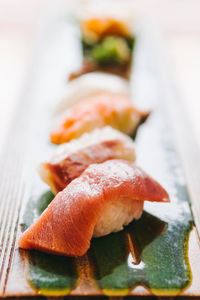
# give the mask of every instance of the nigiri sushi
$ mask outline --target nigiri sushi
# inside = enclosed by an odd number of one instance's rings
[[[108,125],[130,135],[134,133],[139,124],[145,120],[149,113],[142,112],[136,109],[133,105],[130,98],[126,96],[118,95],[110,93],[99,93],[99,94],[89,98],[74,106],[66,111],[65,116],[62,121],[58,126],[51,134],[51,142],[57,144],[61,144],[69,141],[80,136],[85,132],[89,132],[96,128],[101,128]]]
[[[131,161],[135,161],[135,145],[131,138],[120,132],[108,126],[101,129],[96,129],[89,133],[83,134],[80,138],[72,140],[71,142],[61,145],[57,148],[52,158],[39,166],[39,173],[42,180],[48,184],[54,194],[55,194],[62,190],[75,178],[81,175],[81,174],[91,163],[100,163],[109,159],[120,158]]]
[[[55,198],[34,224],[23,233],[19,241],[19,247],[26,249],[36,249],[47,252],[60,255],[81,256],[88,250],[92,236],[96,237],[106,235],[112,232],[121,230],[134,219],[138,219],[142,213],[144,201],[169,202],[169,197],[166,191],[154,180],[132,162],[116,159],[114,160],[109,160],[100,164],[92,164],[77,178],[70,183],[64,190],[57,194]]]
[[[95,95],[101,92],[109,92],[117,94],[129,96],[129,84],[126,80],[115,75],[108,74],[100,72],[94,72],[92,73],[86,74],[68,83],[65,90],[64,94],[59,102],[56,113],[61,113],[65,110],[73,105],[78,103],[87,98]]]
[[[88,18],[80,21],[80,27],[82,35],[81,39],[82,43],[83,55],[83,64],[81,68],[70,75],[69,80],[71,80],[89,72],[93,72],[98,71],[115,74],[122,77],[128,79],[130,74],[130,69],[132,54],[134,43],[134,37],[129,22],[115,17],[100,17],[94,17]]]

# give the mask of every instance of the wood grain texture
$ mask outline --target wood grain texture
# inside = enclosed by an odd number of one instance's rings
[[[166,45],[160,32],[154,23],[146,25],[144,19],[139,26],[139,37],[140,41],[135,64],[136,65],[132,75],[132,86],[136,86],[133,90],[133,95],[139,107],[144,108],[153,108],[156,101],[162,101],[163,106],[166,111],[172,134],[174,144],[180,157],[186,179],[188,191],[190,196],[192,212],[195,220],[195,228],[190,235],[189,242],[189,256],[193,277],[191,285],[183,294],[194,295],[199,295],[199,271],[197,265],[200,257],[199,252],[200,220],[200,203],[199,199],[200,189],[199,181],[200,175],[200,150],[196,142],[189,122],[181,102],[180,96],[173,80],[171,65],[166,49],[167,49]],[[144,90],[141,94],[141,87],[144,81],[146,85]],[[148,49],[148,52],[145,48],[145,44]]]
[[[16,246],[16,239],[19,222],[19,217],[25,193],[25,182],[24,173],[26,150],[26,146],[25,142],[27,138],[26,131],[22,129],[23,127],[28,129],[28,123],[25,117],[26,115],[23,110],[20,113],[16,115],[13,125],[13,129],[8,138],[7,146],[4,151],[2,156],[1,179],[1,206],[0,210],[1,214],[0,221],[1,219],[1,233],[0,238],[1,250],[0,265],[1,263],[0,282],[0,291],[2,295],[5,293],[5,289]],[[21,118],[21,113],[24,114],[24,118]],[[23,105],[24,109],[26,110],[26,105]]]
[[[38,294],[28,284],[26,280],[26,259],[19,251],[17,243],[21,231],[19,226],[30,191],[30,181],[34,180],[36,157],[43,152],[42,138],[46,134],[48,140],[49,125],[48,121],[56,104],[54,100],[64,87],[67,75],[77,64],[76,51],[70,51],[76,43],[73,28],[67,27],[64,19],[57,21],[57,16],[51,15],[40,33],[33,63],[25,94],[16,113],[1,160],[1,183],[0,222],[1,226],[0,239],[1,254],[0,259],[0,296],[29,296]],[[170,76],[166,74],[164,60],[159,53],[164,51],[157,46],[161,44],[157,38],[153,39],[158,49],[152,49],[151,53],[155,61],[160,57],[158,63],[152,70],[160,89],[160,97],[164,99],[163,105],[167,107],[176,141],[182,157],[193,207],[193,212],[196,219],[197,228],[200,228],[199,220],[200,212],[200,207],[198,203],[200,188],[198,184],[199,173],[200,169],[198,165],[199,153],[192,138],[176,95]],[[189,249],[193,280],[192,285],[182,295],[200,295],[199,275],[200,269],[200,252],[195,228],[190,236]],[[81,266],[82,276],[80,285],[71,293],[75,295],[84,293],[85,280],[90,280],[87,263],[87,257],[79,258],[79,266]],[[138,287],[131,292],[134,295],[150,294],[144,287]],[[87,292],[92,295],[101,293],[91,284]],[[148,65],[144,69],[148,74]]]
[[[200,191],[200,186],[199,182],[200,176],[200,149],[195,140],[191,125],[188,120],[187,115],[183,108],[179,94],[175,85],[170,67],[170,62],[166,50],[167,48],[160,34],[154,26],[150,26],[146,32],[149,32],[148,43],[154,46],[150,55],[153,54],[156,59],[154,60],[155,66],[154,66],[157,82],[157,90],[158,96],[163,102],[163,104],[166,109],[173,135],[174,143],[181,159],[188,185],[188,189],[191,199],[192,213],[193,211],[198,234],[200,237],[200,203],[199,199]]]

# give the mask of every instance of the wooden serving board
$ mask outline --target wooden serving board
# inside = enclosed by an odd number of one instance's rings
[[[1,160],[1,176],[0,191],[1,195],[0,210],[0,221],[1,225],[0,240],[0,296],[34,296],[42,293],[53,296],[57,293],[31,288],[29,275],[31,262],[28,252],[18,249],[18,240],[22,231],[21,224],[29,225],[37,216],[36,204],[38,197],[48,189],[40,180],[37,174],[36,167],[38,163],[48,157],[55,147],[49,144],[49,133],[54,121],[53,113],[57,104],[56,100],[66,85],[67,75],[81,63],[80,48],[78,41],[78,32],[73,23],[68,21],[65,12],[57,12],[50,15],[40,31],[33,61],[24,96],[17,110]],[[154,111],[149,119],[139,130],[136,138],[138,157],[138,164],[159,181],[167,188],[173,201],[173,213],[168,205],[165,210],[159,204],[158,208],[145,206],[146,213],[154,217],[160,228],[157,236],[165,236],[172,223],[177,221],[187,211],[190,225],[193,221],[189,205],[187,187],[189,191],[195,220],[195,224],[189,236],[189,263],[186,258],[178,264],[186,274],[187,284],[178,292],[183,296],[200,296],[200,252],[197,232],[199,227],[200,206],[197,201],[200,194],[200,187],[198,183],[199,173],[199,152],[194,142],[172,81],[167,70],[167,59],[164,54],[163,44],[153,29],[140,25],[138,30],[134,60],[134,68],[131,86],[135,101],[138,105],[146,108],[153,105]],[[62,293],[76,296],[89,295],[97,296],[104,294],[115,296],[115,292],[102,287],[104,281],[99,285],[100,278],[94,275],[89,254],[75,260],[76,268],[79,272],[75,286]],[[150,295],[154,293],[158,295],[175,295],[177,291],[165,289],[165,293],[150,285],[145,287],[138,283],[129,286],[124,293],[120,290],[121,295]],[[186,252],[176,252],[176,243],[176,239],[171,241],[172,248],[168,247],[172,263],[174,274],[174,280],[180,270],[175,268],[174,262],[180,260],[180,253],[184,256]],[[103,251],[108,254],[106,246],[111,240],[102,240],[105,246],[101,249],[97,238],[92,244],[92,251],[98,261]],[[145,247],[146,251],[158,240],[155,236]],[[121,238],[121,234],[113,236],[113,244],[116,239]],[[133,224],[135,232],[142,226]],[[27,220],[27,207],[28,203],[30,215]],[[186,175],[187,189],[183,173],[183,167]],[[130,251],[133,243],[132,238],[128,248]],[[125,234],[129,237],[130,233],[128,228]],[[149,216],[145,215],[142,220],[147,220]],[[183,236],[182,243],[188,243]],[[37,261],[31,265],[38,267]],[[167,275],[167,269],[161,272]],[[124,243],[118,243],[117,248]],[[32,210],[30,207],[33,200]],[[184,198],[183,203],[179,202]]]

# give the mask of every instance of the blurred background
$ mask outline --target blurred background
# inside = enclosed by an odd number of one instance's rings
[[[170,57],[173,76],[194,132],[196,140],[200,146],[200,45],[200,0],[121,0],[122,6],[128,6],[133,4],[139,10],[150,16],[162,30],[167,46],[167,51]],[[38,26],[49,6],[58,6],[64,2],[69,7],[73,5],[77,1],[61,0],[0,0],[0,130],[0,146],[2,145],[8,132],[13,113],[22,95],[31,61]]]

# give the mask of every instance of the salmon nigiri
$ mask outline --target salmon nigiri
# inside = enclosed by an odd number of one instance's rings
[[[83,255],[88,250],[92,236],[96,237],[106,235],[114,231],[119,231],[134,219],[140,218],[143,208],[144,201],[170,202],[167,192],[155,181],[133,163],[128,161],[115,159],[99,164],[92,164],[77,178],[70,183],[62,192],[58,193],[56,197],[33,225],[23,233],[19,241],[19,247],[26,249],[36,249],[47,252],[60,255],[79,256]]]
[[[131,161],[135,161],[135,145],[131,138],[120,132],[108,126],[101,129],[96,129],[89,133],[83,134],[80,138],[72,140],[71,142],[63,144],[58,147],[50,160],[39,165],[39,172],[41,179],[49,185],[53,193],[56,194],[67,186],[74,178],[79,177],[84,170],[92,163],[100,163],[110,159],[119,158]]]
[[[57,128],[52,132],[51,137],[51,142],[57,144],[68,142],[71,140],[80,136],[85,132],[89,132],[96,128],[101,128],[108,125],[130,135],[133,134],[136,129],[141,122],[144,121],[148,114],[140,111],[135,108],[132,103],[130,98],[126,96],[109,93],[99,93],[99,94],[87,99],[67,110],[65,116],[63,120]]]

